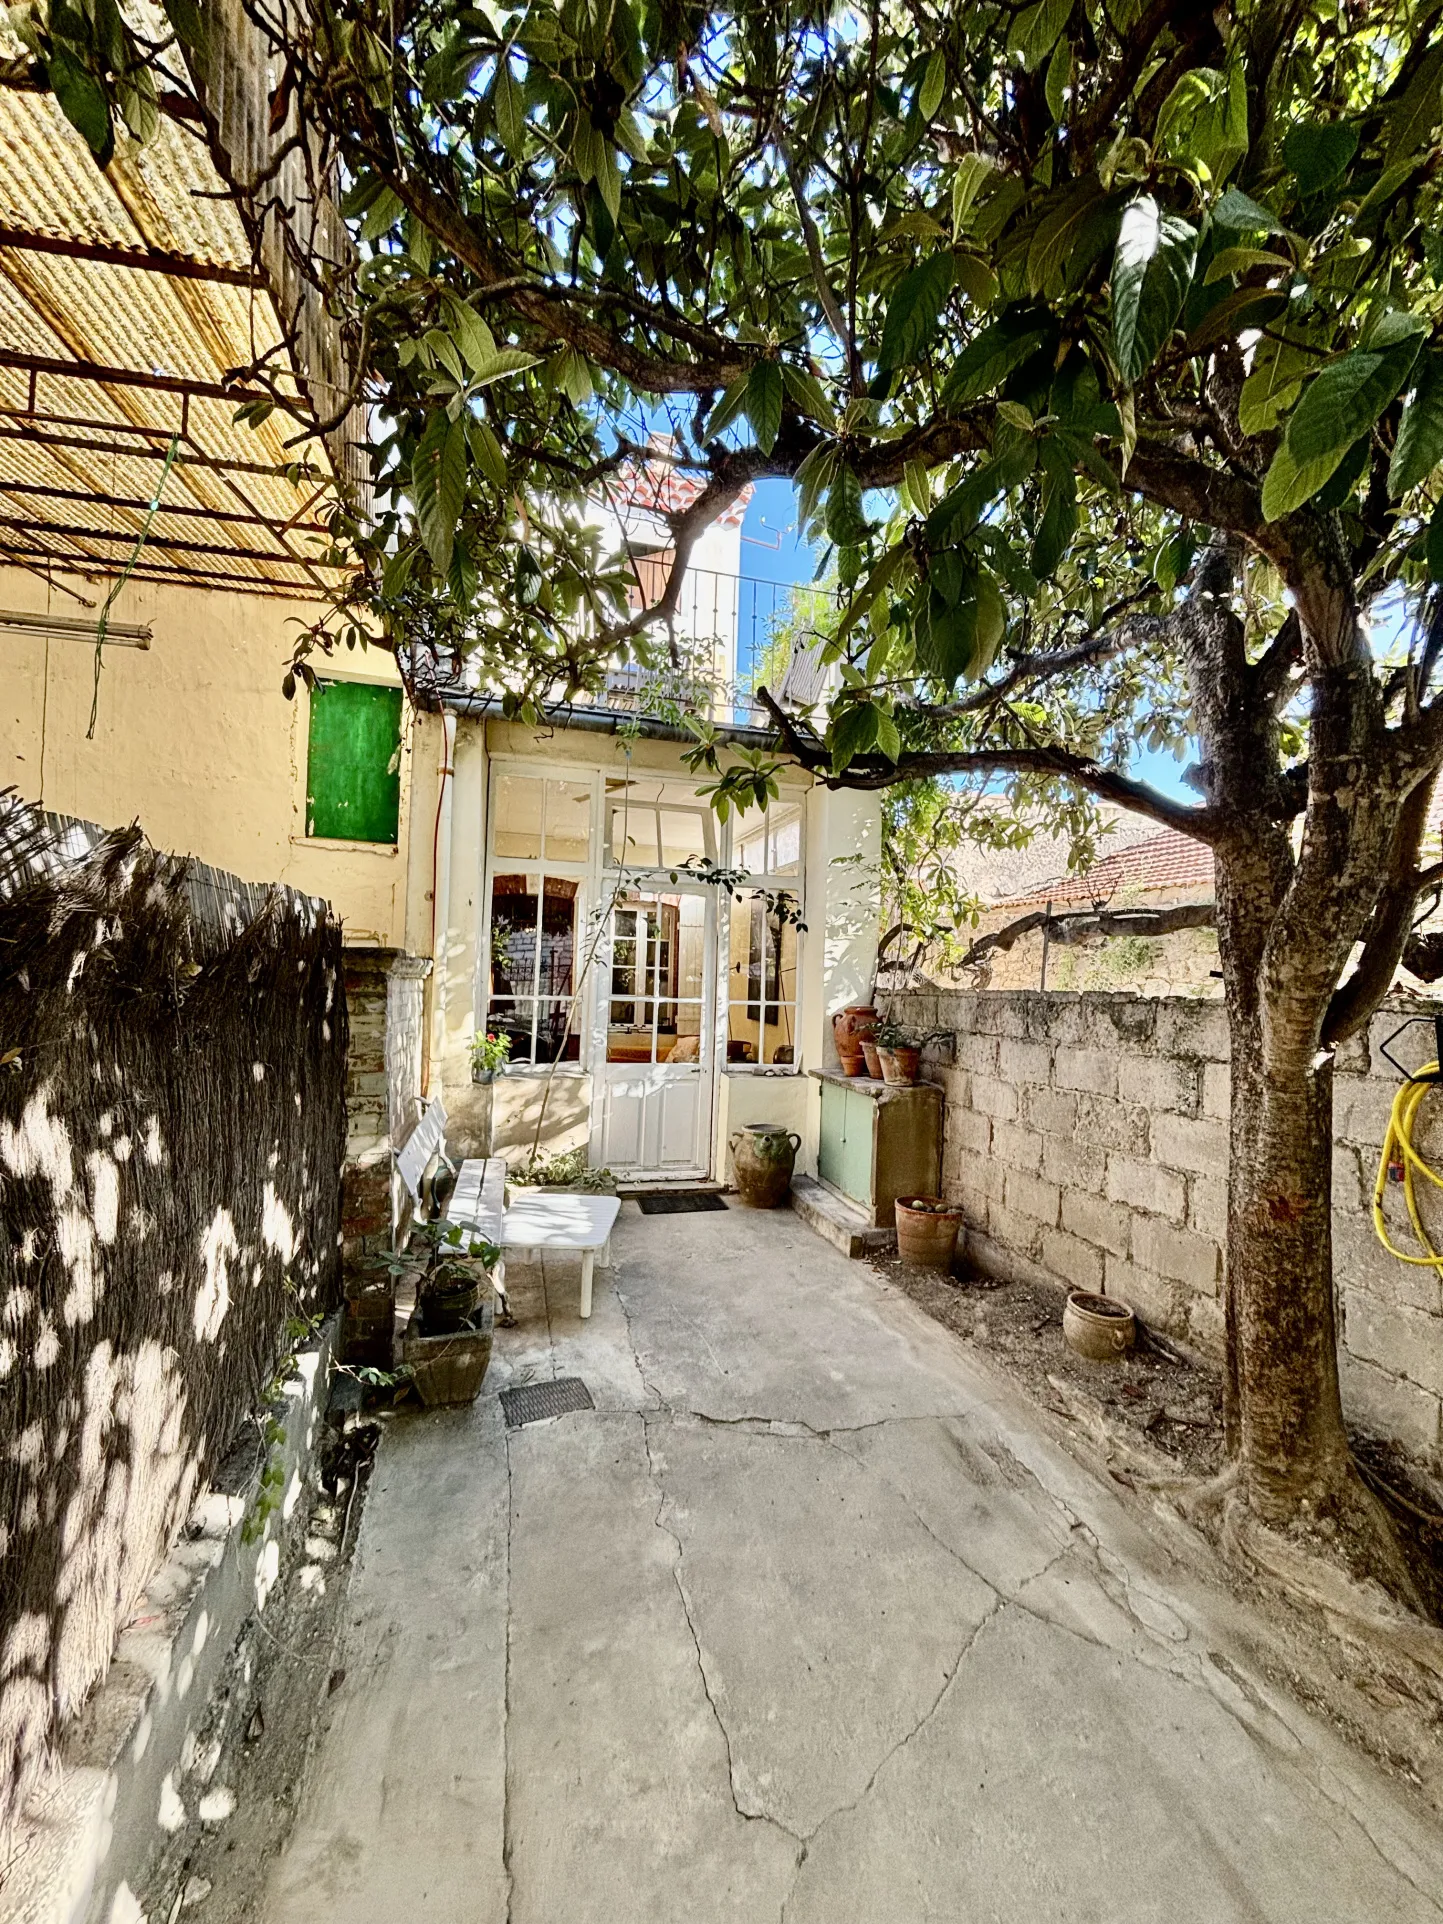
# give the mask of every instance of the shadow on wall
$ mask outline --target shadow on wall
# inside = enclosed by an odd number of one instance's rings
[[[240,1440],[287,1345],[289,1323],[329,1308],[336,1298],[346,1042],[340,930],[323,906],[281,889],[260,898],[209,873],[198,891],[195,867],[155,853],[136,828],[102,837],[71,866],[34,860],[46,819],[0,797],[0,1466],[0,1832],[12,1820],[56,1739],[106,1670],[114,1643],[200,1491]]]

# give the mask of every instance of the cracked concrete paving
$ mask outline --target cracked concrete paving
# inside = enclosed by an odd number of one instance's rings
[[[363,1523],[339,1686],[263,1924],[375,1924],[420,1914],[446,1924],[995,1924],[1152,1924],[1170,1913],[1195,1924],[1443,1920],[1443,1835],[1406,1791],[1250,1668],[1236,1600],[1202,1582],[1155,1529],[1042,1434],[1022,1397],[864,1265],[848,1263],[787,1214],[644,1217],[626,1204],[614,1238],[619,1270],[598,1273],[594,1319],[579,1322],[575,1260],[512,1275],[519,1327],[502,1333],[482,1400],[469,1412],[398,1417],[385,1437]],[[495,1393],[510,1382],[572,1373],[586,1379],[598,1408],[506,1434]]]

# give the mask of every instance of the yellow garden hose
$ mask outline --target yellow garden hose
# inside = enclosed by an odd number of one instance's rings
[[[1372,1203],[1374,1227],[1382,1246],[1398,1260],[1414,1265],[1433,1266],[1443,1276],[1443,1254],[1435,1249],[1422,1221],[1415,1192],[1415,1173],[1420,1174],[1439,1189],[1443,1189],[1443,1176],[1416,1151],[1412,1138],[1419,1107],[1440,1069],[1436,1060],[1415,1072],[1415,1078],[1404,1083],[1395,1096],[1380,1159]],[[1405,1253],[1391,1242],[1383,1212],[1383,1199],[1392,1168],[1400,1162],[1402,1169],[1402,1183],[1407,1210],[1417,1242],[1425,1253],[1421,1255]]]

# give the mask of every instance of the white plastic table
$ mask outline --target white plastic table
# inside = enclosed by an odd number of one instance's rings
[[[616,1196],[534,1192],[520,1192],[504,1213],[500,1241],[502,1248],[529,1251],[544,1249],[575,1249],[582,1254],[580,1314],[584,1320],[592,1314],[593,1264],[598,1250],[603,1251],[603,1266],[609,1266],[609,1239],[621,1205]]]

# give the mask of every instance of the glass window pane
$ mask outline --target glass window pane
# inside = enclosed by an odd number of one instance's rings
[[[491,910],[490,977],[492,995],[506,997],[534,994],[537,958],[540,878],[537,874],[508,873],[493,877]]]
[[[754,1064],[759,1060],[760,1026],[758,1016],[744,1003],[732,1003],[729,1007],[727,1058],[729,1065]]]
[[[768,812],[767,841],[767,872],[774,875],[791,875],[800,873],[802,812],[800,804],[773,805]]]
[[[613,803],[610,810],[608,837],[608,857],[614,865],[651,868],[659,865],[657,812],[652,808],[630,804],[624,806]]]
[[[544,785],[539,779],[500,773],[494,781],[492,843],[495,856],[508,861],[540,860],[541,855],[542,816]]]
[[[547,997],[564,997],[573,993],[577,939],[579,885],[576,881],[549,876],[545,878],[542,908],[541,952],[538,985],[540,994]]]
[[[663,809],[660,813],[661,862],[663,866],[679,865],[689,860],[698,861],[708,854],[707,824],[700,812]]]
[[[643,1063],[653,1061],[654,1033],[653,1029],[655,1005],[649,1002],[613,1002],[611,1006],[607,1040],[607,1062]]]
[[[536,1062],[577,1061],[580,1054],[580,1038],[576,1028],[573,1003],[568,1000],[543,1000],[537,1004],[537,1041],[535,1058]]]
[[[530,1063],[533,1059],[533,1036],[535,1005],[529,998],[515,1001],[493,1000],[488,1012],[486,1025],[489,1032],[508,1036],[511,1041],[510,1063]]]
[[[545,851],[548,861],[584,862],[588,859],[591,793],[589,784],[550,780],[546,784]]]
[[[766,868],[766,815],[760,814],[745,817],[737,826],[735,866],[751,873],[764,873]]]
[[[764,1063],[782,1065],[795,1063],[796,1034],[795,1005],[783,1003],[779,1005],[767,1005],[765,1022],[762,1026],[762,1059]]]

